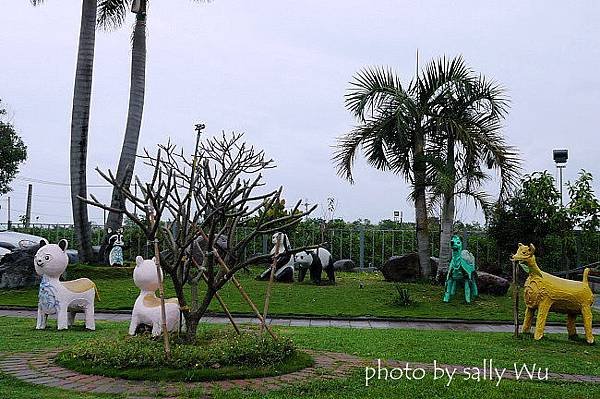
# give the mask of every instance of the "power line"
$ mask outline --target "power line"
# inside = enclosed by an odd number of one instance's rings
[[[16,179],[32,183],[36,183],[50,185],[68,187],[70,187],[70,183],[58,182],[46,180],[27,177],[21,176],[17,176]],[[86,187],[91,188],[111,188],[114,186],[110,185],[86,185]]]

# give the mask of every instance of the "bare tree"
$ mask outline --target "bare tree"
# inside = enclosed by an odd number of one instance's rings
[[[262,172],[274,166],[273,161],[266,158],[264,153],[245,143],[241,133],[224,134],[206,139],[200,138],[205,125],[196,125],[197,137],[194,153],[189,156],[169,141],[166,145],[160,145],[156,155],[151,155],[146,149],[142,157],[145,164],[153,169],[152,179],[144,184],[136,177],[141,193],[137,196],[131,192],[124,180],[119,181],[110,170],[106,174],[98,169],[98,173],[118,190],[132,207],[146,212],[147,207],[151,207],[155,216],[155,223],[137,217],[133,209],[117,209],[102,203],[91,195],[91,199],[82,199],[87,203],[111,211],[122,212],[141,228],[149,241],[159,240],[166,254],[161,257],[161,267],[171,277],[187,327],[187,341],[194,341],[199,321],[220,289],[231,280],[238,288],[261,321],[262,317],[235,277],[235,273],[247,266],[267,261],[273,255],[267,254],[244,258],[245,249],[256,237],[293,226],[315,209],[316,205],[304,212],[299,211],[300,200],[289,214],[273,220],[266,220],[264,216],[280,200],[282,189],[264,192]],[[203,280],[206,285],[203,298],[199,296],[199,285]],[[317,245],[295,249],[282,255],[317,247]],[[185,286],[190,288],[190,301],[185,294]],[[249,228],[247,223],[251,217],[258,214]]]

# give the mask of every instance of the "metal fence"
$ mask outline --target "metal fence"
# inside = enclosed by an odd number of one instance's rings
[[[417,250],[415,227],[405,226],[401,229],[380,229],[361,226],[345,229],[331,229],[326,231],[323,238],[318,227],[310,229],[300,226],[288,234],[293,247],[298,247],[326,242],[326,246],[332,254],[335,260],[352,259],[358,267],[379,267],[392,256],[398,256]],[[541,266],[548,271],[559,271],[594,262],[600,261],[600,233],[582,233],[576,231],[572,242],[564,242],[556,238],[548,238],[546,246],[553,249],[538,258]],[[500,255],[493,240],[482,231],[468,231],[462,233],[464,246],[474,254],[480,267],[490,267],[507,266],[509,262],[506,255]],[[21,224],[12,223],[11,230],[40,236],[57,243],[62,237],[68,239],[70,248],[76,248],[78,244],[72,224],[31,224],[28,228]],[[135,226],[126,226],[123,233],[126,246],[124,254],[126,260],[132,260],[138,255],[148,256],[149,252],[147,242],[140,229]],[[269,252],[272,246],[270,234],[256,237],[246,248],[245,257]],[[104,235],[103,227],[99,225],[92,225],[92,245],[101,245]],[[439,232],[430,232],[430,247],[432,256],[437,256],[439,252]],[[239,228],[236,240],[250,233],[249,228]],[[7,224],[0,223],[0,231],[7,229]],[[568,258],[572,259],[571,263],[564,261]]]

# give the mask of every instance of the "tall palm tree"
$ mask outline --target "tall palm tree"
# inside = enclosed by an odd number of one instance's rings
[[[148,0],[99,0],[98,25],[104,29],[109,30],[121,27],[125,21],[129,8],[137,15],[132,37],[131,75],[128,112],[124,137],[116,175],[117,179],[127,186],[131,184],[136,157],[144,105],[145,93],[146,49],[146,25]],[[115,230],[121,227],[123,220],[123,214],[115,211],[110,211],[107,218],[105,228]],[[115,188],[112,193],[111,202],[111,208],[122,209],[125,205],[119,190]],[[209,0],[194,0],[200,2],[205,2]]]
[[[451,256],[451,250],[449,244],[453,231],[456,196],[469,196],[487,212],[490,204],[489,197],[480,187],[492,177],[484,169],[493,169],[499,171],[500,183],[500,198],[505,197],[517,182],[520,172],[520,162],[517,151],[512,147],[507,145],[501,133],[502,123],[508,109],[508,100],[502,87],[480,75],[473,74],[473,79],[450,87],[449,101],[444,106],[444,113],[449,115],[447,124],[442,118],[439,128],[431,141],[430,152],[440,161],[433,164],[432,171],[434,184],[432,188],[433,201],[441,201],[440,266],[447,266]]]
[[[70,158],[70,175],[72,208],[75,233],[78,240],[80,258],[83,262],[92,260],[91,230],[88,217],[87,205],[77,198],[79,197],[87,198],[87,184],[86,175],[88,135],[93,69],[97,7],[97,0],[82,0],[82,9],[78,49],[74,90],[71,127]],[[34,6],[41,4],[44,0],[30,0]]]
[[[466,84],[472,80],[471,74],[462,61],[461,56],[450,60],[440,59],[430,62],[405,88],[398,77],[389,69],[381,67],[370,67],[359,71],[350,83],[350,88],[345,97],[347,109],[356,117],[358,124],[349,132],[338,139],[337,147],[334,157],[340,175],[353,182],[352,169],[357,152],[362,148],[370,165],[381,170],[388,170],[400,175],[412,185],[413,190],[411,196],[414,201],[418,252],[422,274],[426,277],[431,275],[429,238],[427,190],[432,185],[429,171],[433,162],[427,150],[428,141],[437,134],[439,127],[443,124],[449,124],[454,120],[454,116],[445,112],[445,105],[451,98],[448,88],[454,85]],[[457,123],[459,116],[455,117]]]
[[[146,47],[146,18],[147,0],[138,0],[132,9],[136,16],[132,37],[130,88],[128,110],[124,139],[118,164],[116,178],[126,186],[130,185],[132,179],[142,119],[145,95]],[[99,0],[98,25],[104,29],[109,30],[120,27],[124,23],[128,11],[132,4],[132,0]],[[114,231],[121,227],[123,220],[122,213],[110,211],[108,215],[105,227]],[[112,208],[121,209],[124,205],[124,200],[117,189],[113,189],[111,203]]]

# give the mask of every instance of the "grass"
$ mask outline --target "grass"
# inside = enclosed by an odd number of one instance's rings
[[[255,367],[245,366],[223,366],[215,369],[211,368],[193,369],[171,368],[165,367],[157,368],[143,367],[119,369],[96,365],[90,361],[81,361],[70,359],[60,359],[57,363],[67,368],[86,374],[91,374],[115,377],[131,380],[168,381],[184,381],[189,382],[255,378],[286,374],[314,365],[314,359],[305,352],[296,352],[284,361],[272,365]]]
[[[398,295],[394,283],[386,282],[378,273],[362,274],[339,272],[336,278],[337,282],[335,286],[317,286],[306,283],[275,283],[268,313],[273,316],[307,316],[346,317],[369,316],[399,318],[432,318],[500,321],[512,321],[512,300],[511,293],[502,297],[483,295],[479,297],[471,304],[466,304],[459,291],[450,304],[442,303],[444,287],[432,285],[428,283],[402,283],[401,287],[406,288],[413,303],[407,306],[397,306],[393,304],[393,298]],[[85,276],[94,280],[99,290],[101,300],[96,305],[96,310],[130,310],[139,292],[132,279],[132,268],[111,268],[76,265],[69,267],[69,279]],[[0,306],[37,306],[37,287],[25,289],[0,290]],[[253,268],[250,273],[241,272],[236,276],[257,305],[264,301],[267,282],[253,280],[262,269]],[[250,309],[233,284],[227,284],[220,293],[232,312],[242,314],[252,314]],[[175,296],[169,277],[166,281],[166,295]],[[564,316],[551,314],[548,321],[565,321]],[[217,302],[213,301],[209,310],[215,312],[222,312]],[[361,281],[365,288],[359,288]]]
[[[201,328],[194,344],[186,344],[173,336],[171,342],[171,355],[168,359],[164,356],[162,339],[153,338],[146,334],[136,336],[102,337],[85,340],[69,346],[56,357],[57,364],[87,374],[96,374],[134,380],[171,381],[209,381],[238,378],[253,378],[285,374],[314,365],[312,357],[305,353],[297,351],[293,342],[287,336],[279,336],[279,340],[274,340],[268,335],[259,334],[255,328],[244,328],[241,335],[236,334],[230,327]]]
[[[512,368],[513,363],[536,363],[554,373],[566,373],[600,375],[600,345],[589,346],[585,343],[568,341],[565,334],[549,334],[541,341],[537,342],[526,336],[518,340],[506,333],[490,333],[377,329],[372,330],[333,328],[276,328],[277,333],[286,335],[292,338],[297,347],[350,353],[370,360],[380,358],[411,362],[432,362],[436,360],[442,363],[481,366],[483,359],[493,359],[495,366]],[[536,398],[600,398],[600,385],[573,383],[535,382],[516,382],[505,380],[497,387],[491,382],[464,381],[457,378],[446,388],[446,382],[428,377],[420,381],[372,381],[369,387],[365,387],[364,370],[358,370],[350,377],[345,380],[304,382],[291,388],[265,393],[231,391],[215,393],[216,398],[335,398],[342,397],[365,398],[398,397],[425,398],[448,398],[452,397],[485,399]],[[74,330],[57,331],[53,320],[47,330],[37,332],[34,319],[0,317],[0,352],[15,352],[46,348],[61,348],[80,341],[102,337],[119,337],[126,333],[128,323],[98,322],[96,332],[84,331],[80,321]],[[41,399],[58,398],[118,398],[119,396],[81,395],[55,389],[32,386],[0,374],[0,397]],[[187,389],[182,384],[182,396],[192,398],[199,397],[199,391]],[[202,325],[201,330],[217,328],[213,326]]]

